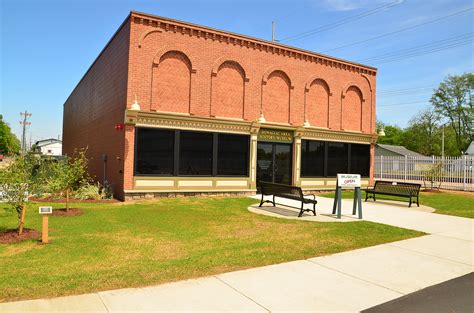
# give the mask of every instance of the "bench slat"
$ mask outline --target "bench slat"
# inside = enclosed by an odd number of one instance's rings
[[[314,215],[316,215],[315,205],[317,204],[317,200],[305,198],[301,187],[267,182],[259,182],[259,186],[261,190],[262,197],[261,202],[259,206],[261,207],[264,202],[267,202],[273,203],[273,206],[275,206],[275,197],[277,197],[300,201],[301,203],[300,213],[299,213],[298,217],[301,217],[304,212],[313,212]],[[313,209],[304,209],[304,204],[313,204]],[[264,196],[273,196],[273,201],[266,200],[264,201]],[[281,204],[279,204],[287,206],[289,205]]]

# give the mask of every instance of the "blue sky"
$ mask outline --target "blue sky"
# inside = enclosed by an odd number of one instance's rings
[[[283,43],[378,67],[377,90],[377,119],[387,123],[406,126],[408,120],[421,110],[429,107],[429,99],[433,88],[449,74],[461,74],[473,69],[472,39],[473,25],[473,10],[433,22],[429,22],[471,8],[473,4],[468,0],[440,0],[414,1],[375,0],[247,1],[180,1],[72,0],[68,1],[1,0],[1,44],[0,111],[16,133],[20,135],[20,111],[27,110],[33,114],[27,137],[36,140],[61,135],[63,103],[87,69],[131,10],[136,10],[266,39],[271,39],[271,21],[276,21],[276,39],[282,39],[292,36],[365,13],[391,3],[393,5],[361,18],[299,39],[282,41]],[[377,39],[339,49],[333,49],[396,31],[400,32]],[[426,54],[422,53],[444,48],[448,49]],[[418,56],[406,57],[417,52]]]

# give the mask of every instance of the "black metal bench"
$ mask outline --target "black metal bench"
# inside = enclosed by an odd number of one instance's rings
[[[315,207],[318,201],[315,199],[315,195],[311,194],[307,194],[305,195],[300,187],[282,184],[266,182],[259,182],[259,187],[262,195],[261,202],[259,206],[260,207],[267,202],[272,203],[274,207],[276,205],[275,198],[276,197],[284,198],[299,201],[301,202],[301,207],[294,207],[295,208],[299,208],[300,210],[298,217],[302,216],[304,212],[313,212],[314,215],[316,215],[316,211]],[[313,209],[305,209],[304,206],[306,204],[313,204]],[[273,196],[273,201],[268,200],[264,200],[264,196]],[[282,203],[278,203],[278,204],[290,207],[293,207]],[[314,199],[305,198],[305,196],[312,196]]]
[[[376,202],[376,194],[383,195],[395,196],[409,198],[409,206],[410,208],[412,203],[416,203],[419,207],[419,192],[422,184],[400,182],[386,181],[381,181],[379,180],[375,182],[374,188],[368,188],[365,190],[366,194],[365,202],[371,197]],[[416,197],[416,202],[411,199]]]

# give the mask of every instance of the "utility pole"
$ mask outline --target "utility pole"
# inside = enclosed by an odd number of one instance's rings
[[[31,125],[31,122],[26,121],[28,120],[28,118],[33,114],[29,113],[25,110],[25,112],[21,112],[20,115],[23,116],[23,121],[19,121],[22,126],[22,153],[25,154],[26,152],[26,126]]]
[[[444,161],[445,149],[445,124],[443,124],[442,129],[442,158]]]
[[[273,42],[277,41],[275,39],[275,23],[276,22],[272,21],[272,42]]]

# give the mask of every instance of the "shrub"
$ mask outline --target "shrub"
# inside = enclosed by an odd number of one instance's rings
[[[101,193],[101,188],[99,183],[96,184],[84,183],[75,191],[73,195],[75,199],[86,200],[95,200],[104,199],[104,196],[102,192]]]

